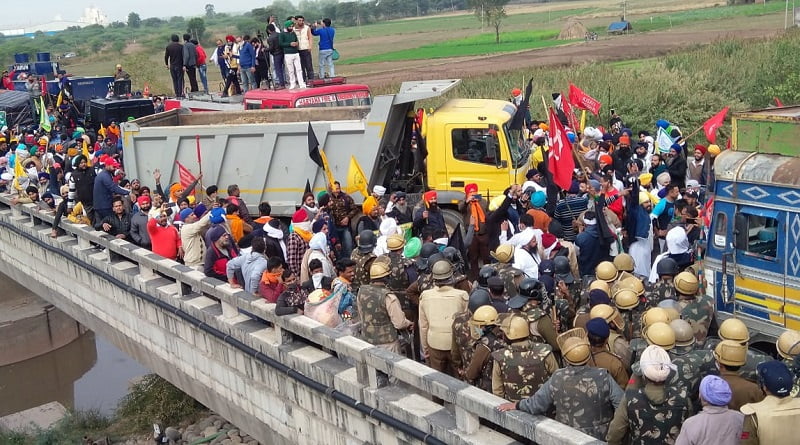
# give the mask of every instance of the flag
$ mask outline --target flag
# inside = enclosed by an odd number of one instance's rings
[[[40,107],[40,120],[39,124],[40,128],[41,128],[47,132],[51,132],[51,126],[48,113],[42,95],[39,99]]]
[[[181,162],[175,161],[178,167],[179,173],[179,180],[182,188],[187,189],[192,183],[196,181],[196,177],[191,173],[192,172],[180,163]]]
[[[312,188],[310,184],[310,181],[307,179],[306,185],[304,191],[304,195],[307,194],[312,193]]]
[[[103,124],[101,122],[99,130],[96,133],[104,138],[106,137],[106,130]]]
[[[47,95],[48,94],[47,89],[47,81],[46,76],[42,75],[40,81],[41,91],[41,95],[42,97]]]
[[[597,116],[601,107],[601,103],[584,92],[574,84],[570,83],[569,88],[569,102],[580,109],[584,109],[590,111]]]
[[[468,254],[467,247],[464,241],[462,234],[462,230],[461,223],[458,223],[451,234],[449,234],[447,246],[449,247],[453,247],[459,251],[463,259],[468,259]]]
[[[552,93],[553,100],[559,118],[563,124],[569,127],[574,131],[578,131],[578,121],[570,105],[569,101],[565,100],[563,94],[559,92],[560,93]]]
[[[522,128],[525,122],[525,119],[528,113],[529,104],[530,96],[532,92],[532,77],[526,86],[523,99],[519,106],[518,106],[509,126],[510,130],[516,130],[521,131]]]
[[[346,193],[352,193],[359,190],[365,197],[370,196],[368,189],[368,184],[369,182],[355,157],[351,155],[351,158],[348,170]]]
[[[721,127],[730,107],[726,106],[719,112],[706,121],[703,125],[703,128],[707,139],[711,144],[715,143],[717,130]]]
[[[64,89],[60,90],[58,95],[57,98],[56,104],[56,108],[59,108],[61,105],[63,101],[63,90]]]
[[[309,121],[308,126],[308,141],[309,157],[320,167],[325,168],[320,152],[319,147],[319,143],[312,127],[311,123]]]
[[[659,153],[665,153],[669,152],[670,148],[674,142],[674,141],[665,130],[659,126],[658,130],[655,143],[656,143],[656,147]]]
[[[91,157],[86,139],[83,139],[82,146],[82,154],[86,159],[87,163],[87,167],[92,165]]]
[[[199,170],[202,175],[202,162],[201,153],[200,140],[200,136],[196,134],[196,152],[199,169]]]
[[[780,99],[778,97],[774,97],[774,101],[777,107],[782,107],[784,106]]]
[[[572,151],[572,145],[567,135],[564,127],[559,120],[552,107],[549,112],[549,129],[551,144],[549,152],[548,168],[552,174],[554,183],[564,190],[569,190],[571,186],[573,173],[575,166]]]

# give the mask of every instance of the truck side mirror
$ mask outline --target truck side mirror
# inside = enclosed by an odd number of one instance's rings
[[[506,160],[498,160],[497,164],[497,168],[500,169],[504,169],[508,168],[508,161]]]
[[[739,213],[736,213],[734,219],[734,248],[741,250],[747,250],[749,242],[748,219],[747,215]]]

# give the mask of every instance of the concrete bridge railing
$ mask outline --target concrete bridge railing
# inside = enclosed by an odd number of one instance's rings
[[[548,418],[516,411],[501,413],[495,409],[504,400],[426,366],[320,324],[304,316],[275,316],[273,304],[192,269],[87,226],[61,221],[67,235],[54,240],[49,237],[53,214],[32,205],[11,205],[10,195],[0,195],[0,252],[4,263],[14,263],[27,249],[43,267],[82,261],[108,273],[117,292],[132,300],[126,306],[152,325],[193,345],[197,353],[213,359],[212,371],[189,378],[190,369],[182,379],[147,356],[142,362],[264,443],[400,443],[503,444],[529,440],[542,445],[596,444],[601,442]],[[285,380],[287,371],[276,374],[259,369],[266,359],[281,363],[301,376],[327,388],[312,397],[297,388],[290,396],[279,392],[281,385],[304,385],[297,378]],[[225,333],[212,340],[179,324],[176,315],[183,314],[200,321],[198,326]],[[388,417],[428,435],[421,438],[392,426]],[[388,374],[396,383],[386,387],[378,387],[378,371]],[[138,348],[159,349],[158,341],[138,339]],[[74,307],[66,312],[96,331],[90,320],[81,320],[81,311]],[[264,404],[284,403],[281,416],[274,413]],[[249,381],[230,383],[226,373],[246,376]],[[47,293],[47,275],[32,290]],[[152,303],[132,297],[137,291],[152,296]],[[342,410],[343,398],[358,401]],[[134,336],[129,332],[118,332],[109,339],[113,342],[121,335]],[[304,413],[302,422],[292,411],[291,406]],[[324,436],[338,430],[335,441]],[[259,396],[261,385],[272,386]],[[139,329],[130,324],[117,330]],[[114,318],[113,312],[97,316]],[[311,412],[320,418],[306,419]],[[443,400],[444,404],[433,402],[434,397]],[[308,432],[310,424],[319,431]],[[62,259],[51,253],[56,248]],[[114,324],[104,319],[103,327]],[[375,418],[376,410],[385,415]],[[85,298],[103,299],[103,295]],[[91,281],[90,275],[81,278]]]

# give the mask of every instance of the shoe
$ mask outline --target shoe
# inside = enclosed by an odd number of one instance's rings
[[[220,97],[222,98],[226,98],[229,97],[227,93],[223,93]]]

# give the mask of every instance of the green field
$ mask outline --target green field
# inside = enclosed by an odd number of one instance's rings
[[[428,32],[434,30],[480,30],[480,23],[474,14],[466,13],[467,14],[434,17],[396,20],[371,24],[358,27],[347,27],[337,28],[337,36],[338,41],[390,35],[397,35]],[[594,10],[589,8],[579,8],[575,9],[559,10],[548,13],[526,13],[509,15],[503,22],[503,28],[510,27],[524,26],[539,27],[546,26],[551,22],[570,16],[584,14]]]
[[[501,52],[510,52],[561,45],[570,42],[555,39],[560,32],[553,30],[543,31],[518,31],[501,33],[499,44],[495,43],[495,33],[486,33],[475,35],[462,39],[444,41],[436,44],[426,45],[416,48],[390,52],[368,56],[349,59],[340,62],[341,65],[378,62],[424,59],[433,59],[463,56],[472,56],[489,54]]]
[[[783,12],[786,4],[777,0],[763,4],[755,4],[731,6],[725,6],[665,13],[632,20],[631,24],[635,32],[643,32],[667,29],[683,25],[699,22],[729,19],[739,17],[750,17]],[[592,28],[595,32],[605,31],[605,27]]]

